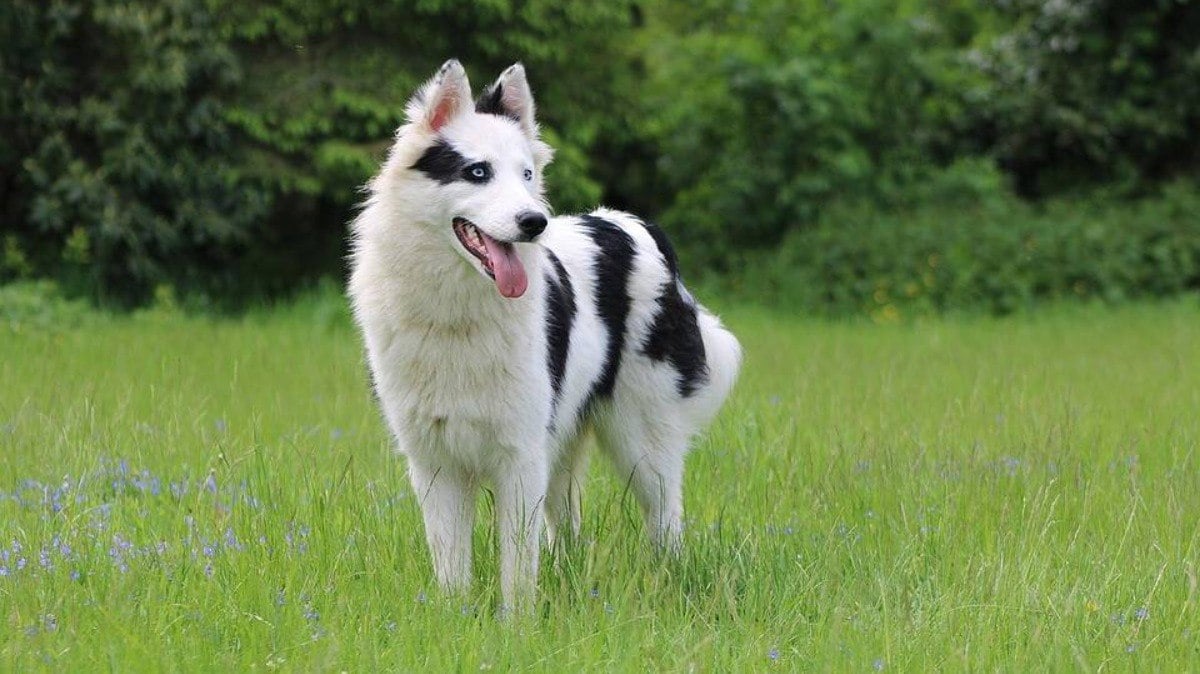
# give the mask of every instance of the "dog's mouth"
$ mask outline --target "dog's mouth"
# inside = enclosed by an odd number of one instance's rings
[[[512,243],[499,241],[491,237],[465,218],[455,217],[452,222],[454,232],[462,246],[474,257],[479,260],[485,273],[493,279],[501,295],[507,298],[518,298],[527,290],[528,280],[522,263]]]

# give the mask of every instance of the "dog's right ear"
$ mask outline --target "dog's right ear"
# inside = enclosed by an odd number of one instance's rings
[[[473,105],[469,82],[465,70],[458,60],[452,59],[445,62],[437,72],[408,103],[406,113],[409,121],[430,132],[435,133],[458,116],[471,110]]]

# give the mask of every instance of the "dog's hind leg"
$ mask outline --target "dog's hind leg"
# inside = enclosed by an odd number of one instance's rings
[[[648,536],[656,546],[676,553],[681,545],[683,508],[683,474],[687,440],[687,434],[660,420],[654,421],[645,414],[611,415],[597,426],[603,447],[612,460],[620,478],[625,480],[637,499],[642,510]]]
[[[581,525],[581,503],[582,487],[588,464],[588,455],[585,438],[577,438],[565,447],[559,460],[551,470],[546,499],[546,509],[547,537],[549,545],[553,549],[567,541],[578,537]]]
[[[421,507],[427,540],[437,580],[444,589],[455,592],[468,589],[472,580],[472,532],[475,514],[475,483],[459,469],[444,465],[430,466],[409,458],[409,471],[414,491]]]
[[[515,461],[501,469],[495,477],[495,498],[500,557],[500,576],[502,600],[505,608],[522,612],[531,608],[536,587],[542,531],[544,520],[543,510],[547,484],[547,466],[539,455],[535,460]]]

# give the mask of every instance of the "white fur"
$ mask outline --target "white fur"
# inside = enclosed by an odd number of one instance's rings
[[[464,70],[453,60],[415,97],[386,164],[371,184],[366,206],[354,223],[353,269],[349,291],[383,413],[409,465],[411,480],[422,507],[428,543],[439,583],[448,589],[466,589],[472,578],[471,536],[478,488],[493,488],[497,509],[502,597],[509,607],[532,596],[538,567],[539,543],[545,515],[551,540],[580,529],[579,488],[587,462],[580,435],[593,426],[604,450],[642,505],[650,538],[662,547],[677,548],[681,535],[683,461],[690,438],[713,417],[734,383],[742,352],[735,338],[701,307],[698,317],[708,365],[708,381],[687,398],[676,391],[677,374],[668,362],[649,359],[640,349],[659,309],[656,300],[665,284],[674,282],[661,253],[641,222],[629,214],[599,209],[594,215],[617,224],[634,240],[636,253],[627,291],[631,300],[621,364],[612,397],[595,401],[588,416],[580,413],[603,366],[609,338],[596,308],[594,264],[598,247],[575,217],[555,217],[536,242],[515,244],[528,276],[528,290],[515,300],[501,297],[476,260],[463,249],[450,228],[453,217],[465,217],[497,240],[512,240],[518,235],[513,218],[522,211],[545,212],[540,177],[551,151],[538,139],[532,99],[520,65],[507,69],[499,81],[515,120],[474,112]],[[556,407],[547,363],[547,274],[555,278],[546,250],[553,251],[570,275],[577,310],[570,336],[567,365]],[[439,136],[493,164],[496,177],[486,185],[439,182],[410,167]],[[534,181],[523,181],[523,170],[533,167]]]

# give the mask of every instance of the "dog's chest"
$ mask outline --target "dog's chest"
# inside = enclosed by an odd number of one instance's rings
[[[544,349],[533,332],[516,325],[502,331],[483,329],[478,322],[436,326],[398,325],[380,340],[378,353],[372,355],[373,364],[382,399],[405,437],[405,449],[473,454],[498,447],[520,448],[535,442],[549,417],[550,387],[544,364]]]

